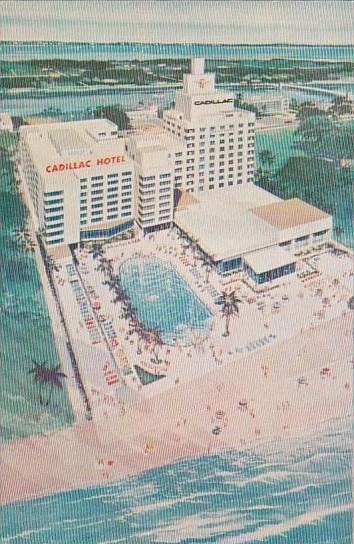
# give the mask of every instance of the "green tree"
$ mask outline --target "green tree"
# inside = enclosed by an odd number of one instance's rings
[[[94,118],[103,118],[107,119],[111,121],[117,125],[119,130],[126,130],[130,128],[129,118],[126,114],[121,108],[120,106],[116,105],[110,105],[106,106],[101,106],[97,108],[94,112]]]
[[[89,249],[89,253],[92,254],[93,259],[102,259],[104,256],[105,251],[102,244],[100,243],[94,242],[90,247]]]
[[[216,303],[221,306],[221,314],[225,317],[226,323],[225,331],[224,336],[230,336],[230,323],[232,318],[239,315],[239,305],[242,301],[237,297],[235,290],[229,292],[225,290],[217,300]]]
[[[31,362],[35,365],[29,370],[29,374],[33,374],[35,383],[39,383],[39,392],[40,404],[43,405],[48,406],[51,400],[53,391],[55,387],[62,389],[62,378],[67,378],[66,374],[60,371],[60,364],[55,367],[47,367],[45,363],[40,363],[34,360]],[[49,395],[46,401],[44,400],[43,393],[43,387],[48,384],[50,385],[50,390]]]

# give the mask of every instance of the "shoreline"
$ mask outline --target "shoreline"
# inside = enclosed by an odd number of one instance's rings
[[[250,354],[233,363],[229,363],[192,382],[128,406],[125,416],[114,415],[91,422],[76,423],[73,427],[42,437],[14,441],[0,446],[0,451],[3,461],[0,470],[2,485],[1,505],[75,489],[110,483],[183,459],[222,451],[254,448],[269,441],[306,435],[320,425],[352,416],[351,387],[352,368],[349,363],[352,355],[350,330],[353,318],[347,313],[289,340],[263,349],[261,362],[258,353]],[[309,386],[296,387],[296,377],[300,372],[307,374]],[[333,369],[333,377],[321,378],[319,370],[325,363]],[[248,398],[249,406],[246,411],[238,409],[239,398]],[[262,374],[260,363],[269,363],[270,374],[266,379]],[[222,429],[218,437],[211,432],[217,423]],[[221,410],[226,415],[221,420],[216,417]],[[319,346],[321,344],[321,361],[317,360]],[[38,479],[38,466],[41,467],[42,478]],[[304,346],[299,357],[299,345]],[[336,359],[339,352],[342,359]]]

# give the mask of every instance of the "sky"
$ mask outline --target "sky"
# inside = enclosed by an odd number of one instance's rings
[[[0,0],[0,40],[34,41],[41,40],[107,42],[150,42],[169,43],[173,42],[204,43],[262,43],[353,44],[354,28],[354,0],[314,0],[310,1],[294,0],[245,1],[241,0],[151,1],[147,0],[115,1],[90,0],[73,1],[12,1]]]

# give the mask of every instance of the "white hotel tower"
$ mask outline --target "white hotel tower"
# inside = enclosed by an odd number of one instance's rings
[[[176,165],[174,180],[175,187],[194,192],[230,187],[254,180],[254,156],[255,114],[234,108],[232,93],[215,90],[215,74],[204,74],[204,59],[194,58],[191,64],[191,73],[183,75],[183,89],[176,93],[176,99],[175,108],[165,111],[163,115],[163,126],[165,130],[170,132],[185,141],[185,159],[184,164]]]

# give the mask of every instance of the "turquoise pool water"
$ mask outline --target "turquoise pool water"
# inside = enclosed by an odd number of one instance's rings
[[[175,339],[189,344],[193,338],[193,330],[197,333],[206,332],[212,315],[173,267],[154,258],[135,257],[127,260],[120,265],[119,272],[123,288],[137,311],[139,319],[149,328],[158,328],[165,343],[172,343]]]

